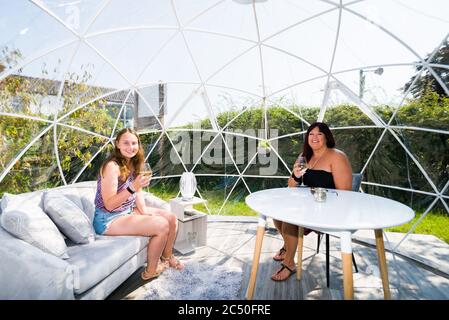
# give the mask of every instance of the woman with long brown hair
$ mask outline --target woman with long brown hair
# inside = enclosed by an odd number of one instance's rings
[[[157,277],[167,266],[179,269],[183,269],[183,264],[173,256],[173,246],[177,231],[177,218],[173,213],[163,210],[146,206],[143,196],[142,189],[149,185],[151,177],[141,174],[144,162],[144,155],[142,146],[137,132],[129,128],[125,128],[118,133],[114,145],[114,151],[105,162],[100,169],[95,200],[94,228],[97,234],[112,236],[128,235],[137,236],[150,236],[147,252],[147,266],[140,276],[145,280]],[[161,258],[164,263],[159,263]]]
[[[351,190],[352,186],[352,171],[350,163],[345,153],[335,148],[335,140],[328,126],[322,122],[315,122],[310,125],[306,133],[303,151],[300,155],[306,158],[306,168],[301,169],[299,162],[297,160],[293,167],[292,175],[288,181],[288,187],[295,187],[303,182],[305,186],[347,190]],[[273,220],[275,226],[281,235],[284,241],[284,245],[280,250],[273,258],[275,261],[282,261],[281,266],[270,278],[275,281],[283,281],[287,279],[296,271],[294,259],[298,241],[298,226],[290,224],[277,220]],[[304,234],[308,234],[313,230],[307,229]]]

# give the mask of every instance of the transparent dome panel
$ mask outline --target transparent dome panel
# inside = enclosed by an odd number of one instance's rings
[[[202,132],[201,143],[201,155],[195,162],[191,170],[196,174],[216,174],[220,175],[225,174],[238,174],[238,170],[236,166],[235,161],[230,149],[226,146],[224,137],[220,133],[210,132]]]
[[[182,34],[177,34],[173,37],[166,40],[169,40],[157,54],[152,58],[151,63],[147,65],[145,70],[140,77],[137,84],[139,86],[161,82],[168,83],[185,83],[190,84],[195,83],[200,84],[201,82],[200,76],[194,60],[189,51],[188,43],[186,43]]]
[[[384,129],[376,128],[362,128],[344,129],[332,128],[333,134],[336,144],[336,148],[341,150],[346,153],[351,164],[352,170],[355,173],[361,172],[375,148],[376,145]]]
[[[253,41],[257,41],[257,30],[254,21],[254,15],[252,6],[244,6],[232,1],[223,1],[215,4],[211,2],[206,10],[195,16],[193,19],[186,21],[187,27],[189,29],[194,29],[207,30],[211,32],[233,36],[246,39]],[[185,1],[178,1],[177,4],[180,4]],[[232,19],[233,23],[229,23]]]
[[[379,1],[372,1],[365,3],[355,3],[347,8],[364,17],[366,17],[382,27],[383,29],[408,46],[421,57],[433,51],[436,45],[440,43],[447,35],[447,31],[449,28],[449,21],[445,13],[447,4],[444,0],[439,0],[433,1],[430,7],[428,3],[416,0],[404,2],[383,0]]]
[[[64,57],[73,56],[76,46],[72,45],[52,52],[27,64],[22,68],[0,80],[2,110],[5,112],[15,113],[21,115],[34,116],[43,119],[53,119],[57,113],[63,110],[64,99],[60,97],[64,92],[62,87],[64,83],[63,80],[70,61]]]
[[[171,132],[167,132],[160,137],[160,139],[151,142],[151,144],[145,146],[146,150],[150,150],[146,156],[146,160],[152,167],[154,176],[164,177],[167,176],[179,175],[186,170],[182,157],[178,151],[178,148],[181,149],[182,145],[179,141],[172,139],[176,138],[176,133]]]
[[[224,175],[222,176],[201,176],[196,175],[197,183],[197,188],[202,197],[208,200],[206,204],[202,206],[212,214],[221,214],[221,213],[232,210],[234,212],[233,204],[231,198],[231,203],[228,205],[227,199],[235,192],[236,195],[246,188],[246,187],[242,180],[235,176]]]
[[[441,190],[449,179],[448,165],[449,163],[449,153],[447,151],[449,147],[449,138],[448,134],[413,130],[405,130],[395,129],[395,130],[401,138],[408,149],[423,168],[437,188],[437,190]]]
[[[407,126],[431,129],[434,129],[439,131],[446,132],[449,130],[449,99],[446,97],[440,97],[435,91],[425,89],[420,96],[416,98],[409,94],[397,111],[391,123],[400,126]],[[420,90],[417,86],[416,91]]]
[[[0,187],[0,193],[2,194],[6,192],[15,194],[19,192],[25,192],[54,187],[63,184],[55,155],[55,149],[53,132],[50,130],[37,139],[15,163],[10,169],[7,175],[1,180]]]
[[[250,122],[251,123],[242,122],[242,116],[244,118],[248,116],[246,113],[255,108],[255,109],[260,108],[262,102],[259,96],[256,96],[243,91],[220,87],[221,86],[206,85],[207,98],[206,102],[210,105],[210,108],[217,121],[218,126],[224,130],[231,131],[238,129],[242,130],[249,129],[257,129],[261,128],[258,122],[254,123]]]
[[[376,116],[367,105],[363,106],[365,112],[357,105],[350,102],[340,102],[333,106],[328,107],[324,116],[323,121],[333,128],[340,127],[367,126],[375,126],[376,124],[370,117],[375,118]],[[370,114],[369,118],[366,113]]]
[[[324,94],[327,84],[327,76],[320,76],[316,78],[311,78],[300,83],[291,86],[269,97],[270,100],[277,104],[280,100],[286,107],[294,112],[298,112],[298,108],[320,108],[325,98]],[[307,117],[306,121],[310,122],[310,117]]]
[[[28,148],[33,144],[33,140],[46,130],[49,130],[50,123],[19,117],[12,115],[8,116],[4,115],[0,115],[0,133],[2,138],[0,141],[0,174],[6,174],[9,167],[15,165],[17,158],[21,152]]]
[[[262,78],[259,49],[257,48],[253,48],[234,60],[208,80],[207,84],[225,88],[240,90],[250,95],[256,95],[261,96],[263,95]]]
[[[212,123],[215,122],[213,111],[210,107],[209,98],[204,88],[198,85],[178,84],[167,84],[166,117],[165,128],[195,128],[195,130],[208,129],[212,129]]]
[[[76,41],[76,36],[61,24],[54,18],[39,8],[40,6],[27,1],[14,1],[10,2],[2,1],[0,4],[0,12],[9,14],[0,15],[0,27],[2,31],[0,34],[0,65],[6,67],[4,71],[17,68],[34,60],[59,47],[71,44]],[[0,66],[0,75],[3,69]]]
[[[224,140],[229,151],[230,152],[226,153],[225,162],[229,165],[234,163],[237,167],[240,174],[245,174],[247,169],[254,160],[253,160],[257,153],[257,140],[250,137],[243,132],[239,132],[239,129],[228,133],[224,133]],[[230,157],[232,154],[232,158]]]
[[[302,60],[298,57],[292,56],[287,52],[266,46],[262,46],[263,69],[264,75],[265,94],[269,96],[283,90],[287,89],[292,86],[316,77],[326,75],[323,71],[308,63]]]
[[[365,176],[369,182],[379,183],[380,184],[390,186],[397,186],[411,190],[419,190],[431,192],[435,192],[422,172],[410,156],[391,133],[387,131],[383,137],[379,145],[374,152],[373,156],[367,164],[365,172]]]
[[[414,210],[420,212],[424,212],[429,206],[436,197],[424,194],[415,193],[388,187],[382,187],[370,185],[362,184],[363,191],[367,193],[376,195],[397,201],[398,201],[410,207]],[[406,232],[410,229],[408,228],[404,231]]]
[[[123,76],[132,84],[141,83],[141,78],[146,71],[167,44],[170,39],[175,35],[177,31],[171,30],[126,30],[124,31],[115,31],[106,33],[102,33],[88,37],[88,41],[99,51],[114,68],[118,69]]]
[[[236,59],[245,53],[256,45],[254,42],[244,41],[240,39],[214,34],[204,31],[197,31],[193,32],[189,31],[185,31],[184,34],[194,61],[202,80],[206,82],[217,73],[226,68]],[[209,49],[204,50],[205,46]]]
[[[107,4],[89,28],[89,33],[95,33],[107,30],[147,28],[156,27],[158,30],[164,27],[173,28],[177,27],[176,17],[174,14],[172,5],[169,1],[147,0],[135,0],[131,2],[125,2],[118,0],[113,0],[111,1],[107,1]]]
[[[289,142],[287,138],[282,139],[280,143],[278,139],[273,138],[273,140],[269,140],[268,144],[262,143],[262,139],[255,142],[257,143],[255,153],[253,147],[248,149],[248,163],[243,174],[254,176],[287,176],[291,173],[288,170],[290,157],[291,157],[289,153],[285,154],[280,154],[287,145],[292,144],[291,139]],[[254,145],[253,141],[249,140],[249,143],[253,142],[252,145]]]
[[[68,101],[66,105],[75,108],[61,116],[59,120],[61,124],[74,127],[87,132],[90,132],[104,138],[108,138],[125,127],[130,127],[133,122],[132,111],[134,100],[134,96],[128,91],[121,91],[116,93],[107,95],[103,97],[81,105],[77,105],[77,100],[67,95],[64,96],[65,101]]]
[[[303,128],[305,124],[298,115],[286,107],[279,105],[273,103],[268,105],[266,109],[266,122],[264,118],[263,124],[266,126],[263,128],[266,133],[268,139],[275,139],[278,137],[288,135],[293,133],[300,132]],[[262,112],[262,116],[265,117],[265,112]]]
[[[330,70],[336,36],[336,32],[338,24],[338,12],[329,12],[314,19],[305,21],[269,39],[265,43],[273,47],[284,50],[310,64],[322,71],[327,72]],[[301,41],[295,40],[292,39],[301,39]]]
[[[157,177],[153,176],[148,187],[143,190],[150,193],[166,201],[175,198],[179,195],[179,178],[169,178]]]
[[[311,1],[283,1],[269,1],[261,2],[256,4],[256,11],[261,39],[265,41],[269,37],[300,24],[304,23],[309,20],[319,19],[319,17],[330,11],[337,11],[337,8],[331,4],[319,1],[309,2]]]
[[[37,2],[38,5],[47,10],[54,16],[59,19],[69,28],[76,32],[83,34],[91,24],[96,16],[101,13],[103,6],[108,2],[105,0],[99,1],[83,0],[74,2],[70,0],[55,1],[49,0],[42,0]]]
[[[395,108],[401,104],[405,94],[405,87],[408,81],[414,76],[415,73],[412,62],[410,65],[396,66],[363,66],[358,69],[345,72],[337,73],[333,74],[332,82],[336,81],[337,83],[331,87],[332,94],[338,93],[341,96],[345,97],[344,101],[354,103],[358,105],[362,105],[366,104],[376,114],[385,121],[380,113],[377,112],[378,107],[385,105]]]
[[[253,212],[245,203],[245,199],[250,193],[246,187],[244,180],[235,176],[232,177],[228,176],[224,178],[224,182],[223,191],[226,196],[220,206],[220,201],[215,202],[210,204],[209,208],[214,212],[217,212],[217,214],[235,216],[239,216],[253,214]]]
[[[134,117],[133,120],[134,128],[138,131],[148,131],[161,130],[164,126],[166,114],[166,104],[164,103],[166,95],[166,88],[162,83],[150,86],[139,88],[134,94],[134,101],[130,102],[130,106],[132,107]]]
[[[247,184],[250,188],[251,192],[256,192],[262,190],[274,188],[285,188],[287,185],[287,177],[279,177],[275,178],[275,177],[271,178],[263,177],[244,177],[244,179]]]
[[[97,180],[99,176],[101,168],[104,163],[113,150],[113,143],[103,144],[98,150],[97,148],[96,151],[89,160],[87,164],[83,166],[81,170],[78,171],[72,182],[93,181]],[[100,141],[100,138],[96,138],[97,141]]]
[[[407,45],[400,42],[381,28],[371,23],[367,20],[360,16],[344,10],[342,15],[339,36],[333,66],[333,71],[338,71],[345,70],[357,67],[393,64],[400,64],[406,61],[415,61],[418,57]]]
[[[61,126],[57,126],[57,130],[55,138],[57,143],[57,148],[58,156],[65,180],[69,183],[76,181],[80,173],[84,171],[93,169],[91,162],[96,155],[110,143],[108,138],[96,136],[92,134],[85,134],[87,132]]]
[[[259,105],[258,105],[251,107],[253,106],[246,107],[242,110],[229,111],[220,113],[217,119],[219,124],[226,132],[231,134],[234,133],[242,135],[246,137],[257,137],[261,138],[265,137],[265,123],[263,113],[263,108]]]
[[[413,219],[407,223],[399,226],[385,229],[388,232],[395,232],[406,233],[410,231],[413,234],[424,234],[435,235],[440,239],[447,241],[448,240],[443,230],[449,227],[447,220],[447,214],[446,210],[440,201],[435,202],[435,197],[420,194],[416,194],[408,198],[406,204],[413,207],[415,210],[415,215]],[[418,238],[407,236],[401,244],[398,251],[406,253],[407,247],[414,246],[421,247]],[[438,250],[440,249],[437,245],[434,249]],[[395,197],[399,197],[398,193]]]

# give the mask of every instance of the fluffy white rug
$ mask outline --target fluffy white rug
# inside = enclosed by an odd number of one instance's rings
[[[145,285],[147,290],[143,296],[144,300],[228,300],[239,299],[238,294],[241,288],[242,276],[242,269],[237,267],[230,267],[222,265],[210,265],[204,262],[199,262],[189,261],[185,263],[185,268],[181,271],[170,268],[164,271],[161,276]]]

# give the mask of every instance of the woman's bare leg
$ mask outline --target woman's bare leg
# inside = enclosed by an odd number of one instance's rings
[[[282,234],[284,235],[286,252],[285,257],[282,264],[284,264],[293,270],[295,267],[294,256],[295,256],[298,240],[298,226],[286,223],[282,223]],[[282,270],[284,271],[274,273],[272,276],[279,280],[283,279],[289,276],[290,271],[286,269]]]
[[[156,273],[159,260],[163,250],[166,245],[169,231],[169,225],[166,219],[160,216],[151,216],[135,214],[119,217],[112,221],[105,233],[105,235],[116,236],[121,235],[148,236],[150,237],[147,250],[147,268],[148,272],[153,274]]]
[[[286,240],[282,231],[283,227],[282,227],[284,223],[281,221],[273,219],[274,226],[282,237],[283,241],[283,245],[282,248],[286,248],[285,245]],[[285,251],[279,250],[274,257],[275,260],[279,261],[284,257],[285,253]]]
[[[176,259],[170,258],[172,256],[173,252],[173,248],[177,233],[178,229],[178,220],[176,216],[172,213],[168,211],[162,209],[154,208],[148,208],[149,212],[158,216],[160,216],[166,219],[168,223],[169,227],[169,231],[166,245],[162,253],[162,257],[169,258],[169,265],[178,269],[181,269],[185,266]]]

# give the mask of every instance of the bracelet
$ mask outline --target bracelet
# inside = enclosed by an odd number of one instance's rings
[[[134,194],[136,191],[132,189],[131,185],[129,185],[126,190],[132,194]]]

